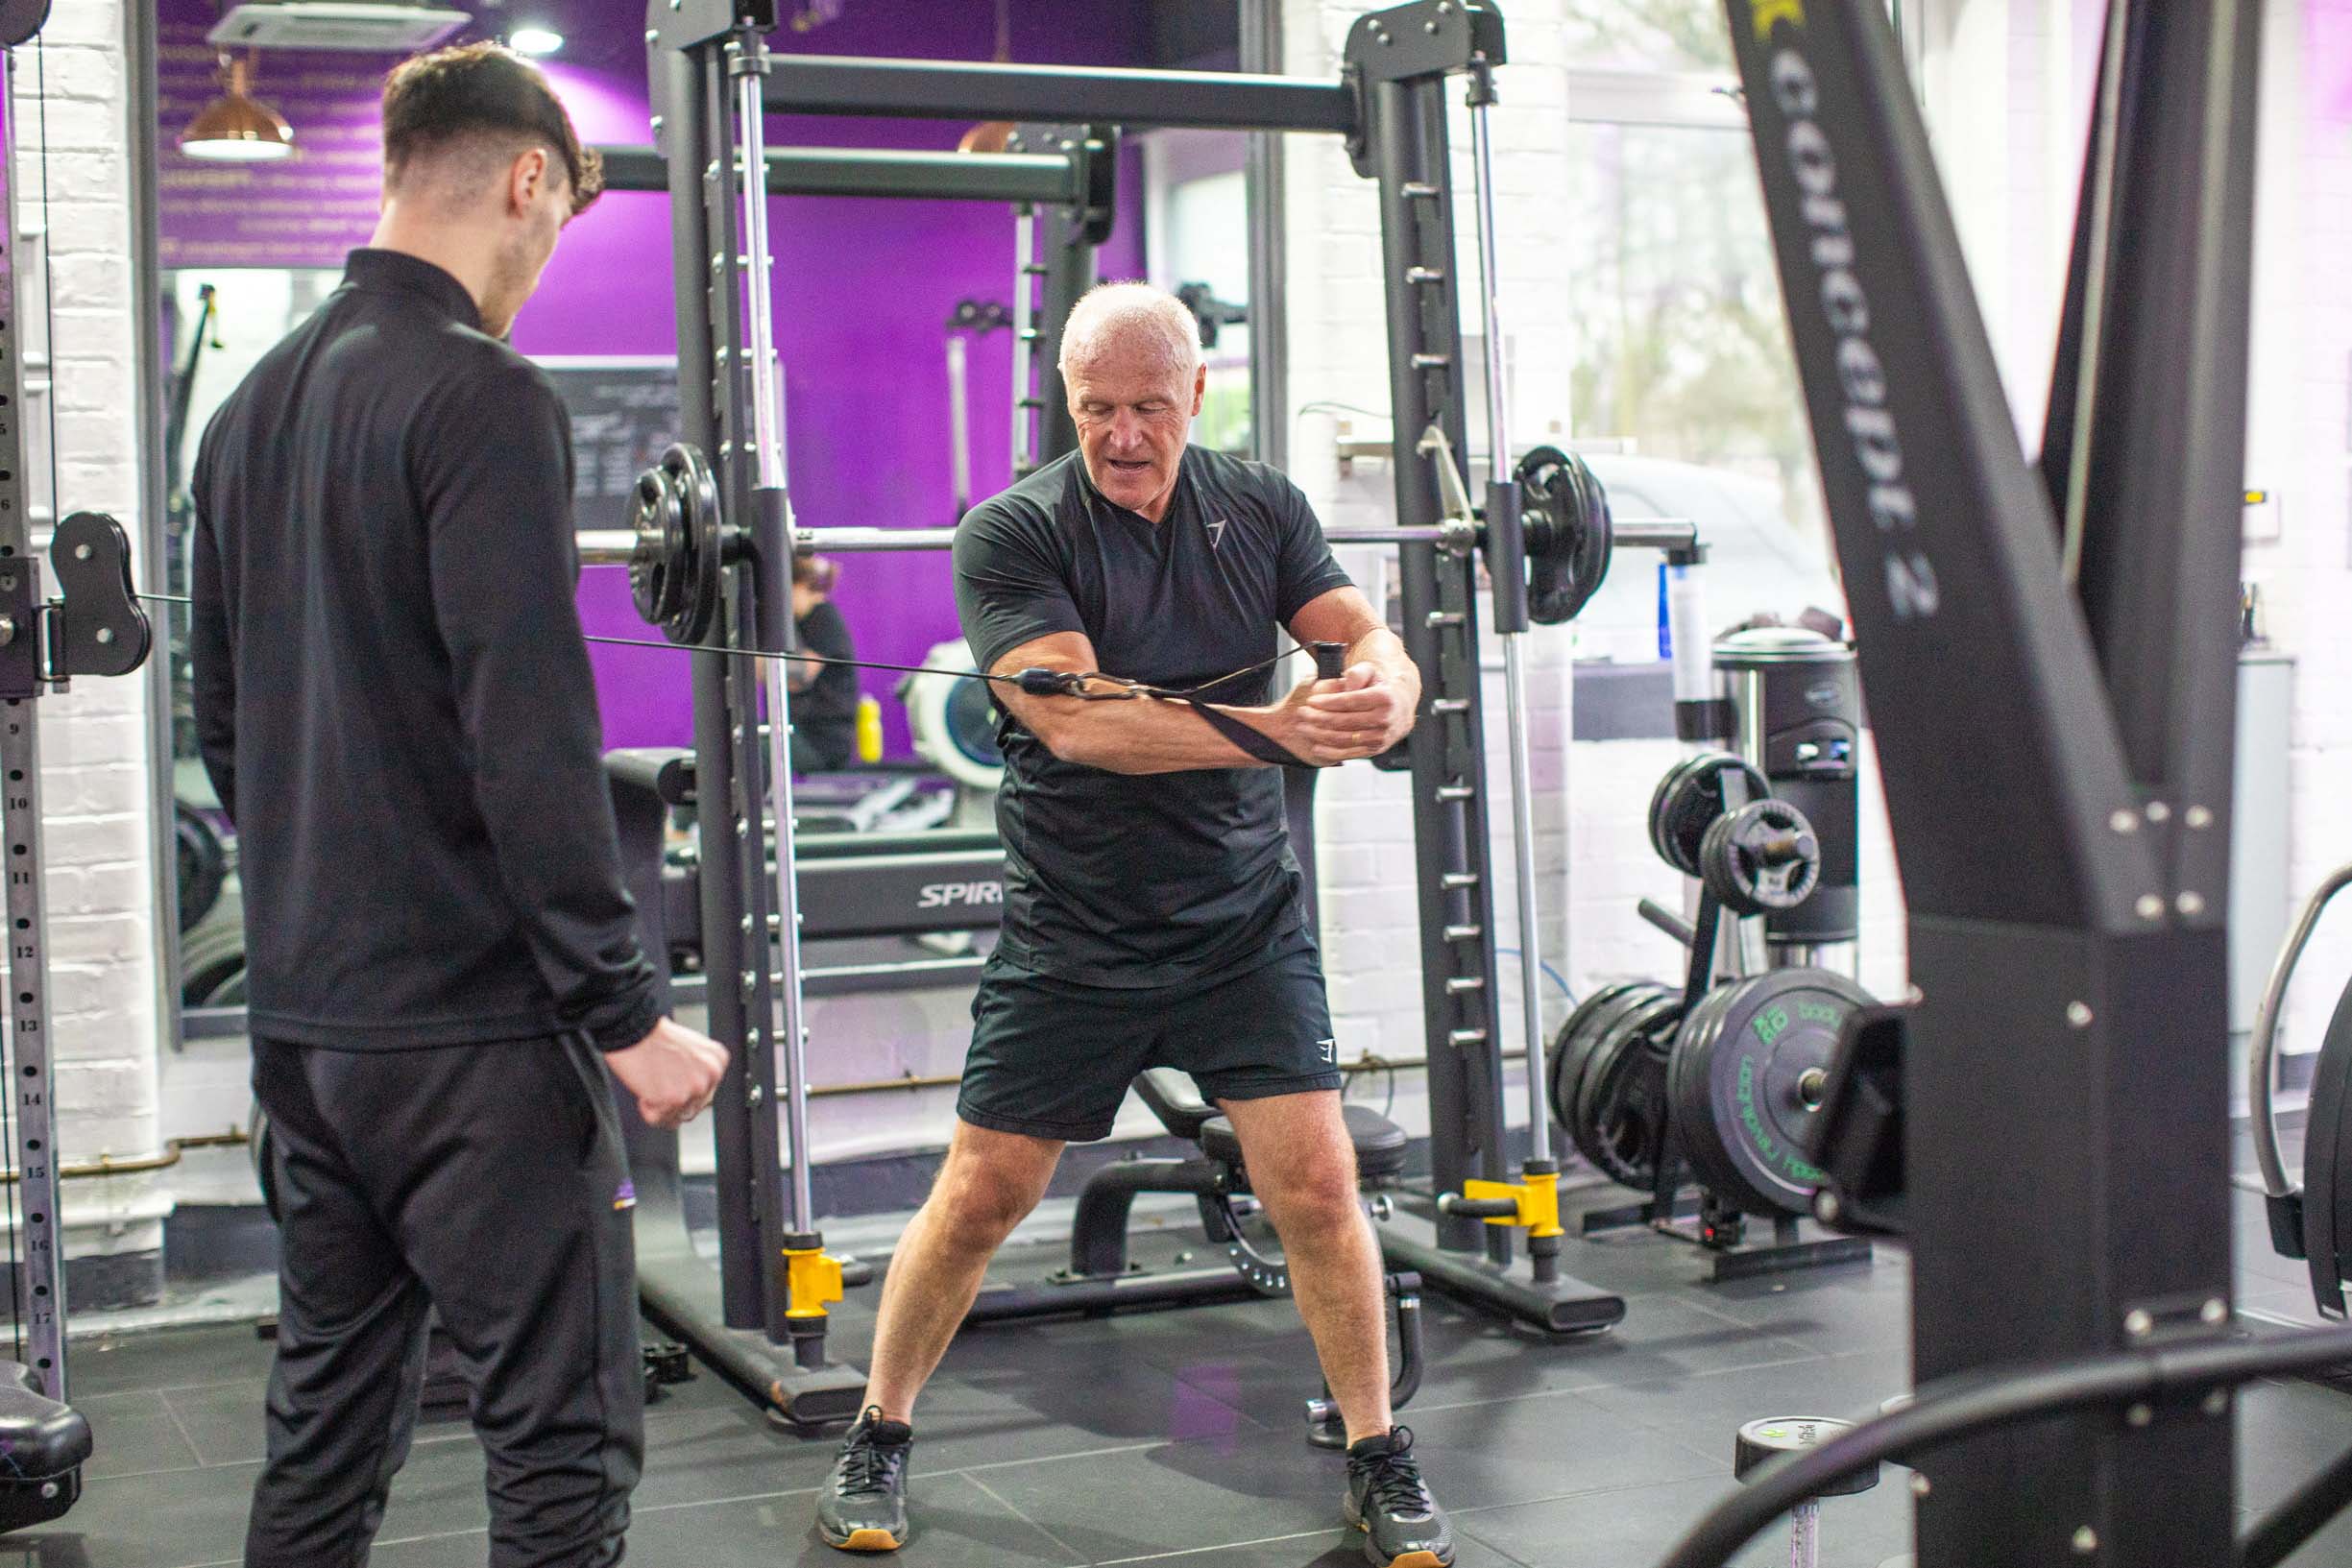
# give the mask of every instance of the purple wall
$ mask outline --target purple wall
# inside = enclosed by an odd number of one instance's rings
[[[942,323],[958,299],[1008,299],[1014,240],[1011,210],[992,205],[791,198],[771,203],[779,349],[786,367],[788,448],[795,511],[804,525],[946,525],[954,522]],[[675,348],[667,197],[616,192],[572,225],[512,338],[524,353],[577,355],[671,354]],[[548,67],[585,140],[643,144],[650,139],[642,48],[643,0],[559,0],[533,10],[552,16],[570,41]],[[909,663],[957,630],[946,558],[930,552],[844,558],[837,599],[864,656]],[[993,7],[963,0],[898,0],[862,7],[803,34],[780,28],[770,41],[778,51],[985,60],[995,51]],[[1147,60],[1147,17],[1140,0],[1013,0],[1010,56],[1023,62],[1133,65]],[[691,740],[687,661],[676,653],[592,647],[609,745],[683,744]],[[970,366],[974,492],[984,496],[1008,480],[1009,343],[1001,331],[975,345]],[[817,146],[952,148],[966,127],[957,122],[774,117],[769,128],[775,141]],[[629,603],[624,571],[591,567],[579,597],[590,631],[651,637]],[[1142,272],[1140,159],[1123,159],[1119,228],[1101,256],[1105,277]],[[884,710],[886,750],[904,755],[907,730],[887,674],[861,672]],[[207,20],[209,0],[161,0],[165,22]],[[166,241],[190,239],[191,217],[165,213]],[[261,97],[289,59],[279,55],[262,60]],[[247,265],[316,265],[297,256]],[[590,518],[582,525],[618,526],[621,519]],[[181,125],[165,120],[166,147]]]

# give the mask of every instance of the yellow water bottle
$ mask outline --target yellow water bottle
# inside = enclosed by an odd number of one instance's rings
[[[883,736],[881,711],[877,700],[869,694],[860,694],[855,718],[856,754],[860,761],[869,764],[878,762],[883,755]]]

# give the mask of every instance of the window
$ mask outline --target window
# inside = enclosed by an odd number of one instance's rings
[[[1731,69],[1731,58],[1722,0],[1569,0],[1563,26],[1569,58],[1585,65],[1659,70]]]
[[[1248,138],[1240,133],[1169,131],[1151,133],[1144,142],[1147,269],[1152,283],[1184,294],[1199,314],[1219,315],[1218,306],[1247,308],[1249,294],[1248,205],[1243,170]],[[1192,433],[1195,443],[1222,451],[1247,455],[1251,450],[1250,330],[1248,321],[1212,321],[1215,342],[1202,348],[1208,373],[1202,410]]]
[[[1688,516],[1710,545],[1709,615],[1720,626],[1766,610],[1789,618],[1811,603],[1841,613],[1806,422],[1746,120],[1734,95],[1723,7],[1711,0],[1574,0],[1568,33],[1589,55],[1570,54],[1571,231],[1583,236],[1568,302],[1575,324],[1572,440],[1589,454],[1619,516]],[[1623,557],[1579,625],[1581,655],[1627,661],[1658,658],[1661,599],[1655,574],[1638,557]]]

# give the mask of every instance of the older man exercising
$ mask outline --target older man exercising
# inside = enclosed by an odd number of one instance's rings
[[[1173,296],[1138,283],[1098,287],[1071,312],[1059,358],[1080,447],[972,510],[959,525],[955,553],[958,613],[980,668],[1105,672],[1192,698],[1085,702],[994,686],[1006,771],[997,809],[1006,861],[1004,932],[980,983],[955,1136],[933,1194],[901,1239],[883,1291],[864,1414],[849,1435],[818,1508],[822,1537],[844,1550],[891,1551],[908,1540],[906,1479],[914,1401],[975,1299],[990,1257],[1043,1195],[1065,1143],[1106,1137],[1130,1079],[1151,1065],[1184,1070],[1233,1122],[1252,1184],[1283,1241],[1297,1302],[1348,1430],[1346,1516],[1379,1568],[1435,1568],[1453,1559],[1450,1532],[1390,1411],[1378,1248],[1361,1206],[1318,949],[1303,918],[1301,871],[1287,840],[1280,764],[1330,765],[1381,753],[1411,730],[1420,690],[1417,667],[1335,562],[1304,496],[1277,470],[1187,445],[1206,382],[1192,315]],[[1341,679],[1306,682],[1272,702],[1270,665],[1280,628],[1347,649]]]

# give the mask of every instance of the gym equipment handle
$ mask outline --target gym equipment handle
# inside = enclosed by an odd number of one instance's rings
[[[1661,1559],[1661,1568],[1723,1568],[1749,1540],[1806,1500],[1819,1496],[1842,1480],[1886,1460],[1898,1461],[1985,1430],[2081,1410],[2187,1398],[2267,1376],[2331,1366],[2352,1359],[2352,1329],[2327,1329],[2255,1342],[2215,1341],[2092,1355],[2008,1371],[1963,1375],[1920,1390],[1911,1404],[1860,1425],[1826,1444],[1767,1467],[1699,1521]]]

